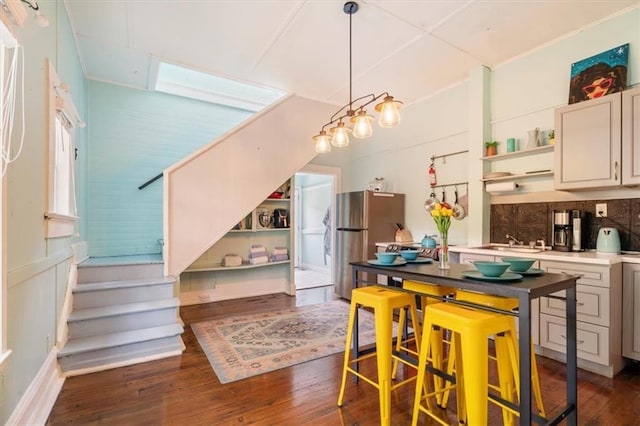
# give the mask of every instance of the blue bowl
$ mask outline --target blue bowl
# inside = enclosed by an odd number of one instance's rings
[[[536,259],[527,258],[513,257],[506,257],[501,260],[511,265],[509,269],[514,272],[524,272],[531,268]]]
[[[403,259],[412,261],[417,259],[421,251],[417,250],[400,250],[399,252]]]
[[[399,253],[393,252],[383,252],[379,253],[375,253],[376,256],[378,260],[381,264],[393,264],[396,259],[399,255]]]
[[[473,263],[476,267],[484,276],[491,277],[499,277],[510,267],[510,263],[503,262],[481,261],[474,261]]]

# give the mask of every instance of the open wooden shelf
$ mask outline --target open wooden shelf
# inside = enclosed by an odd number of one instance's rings
[[[526,149],[507,153],[495,155],[493,156],[481,157],[481,160],[486,161],[495,161],[509,159],[523,156],[527,156],[546,152],[553,151],[555,146],[556,145],[546,145],[530,149]]]
[[[284,264],[289,264],[292,260],[287,260],[283,261],[271,262],[260,264],[245,264],[238,266],[223,266],[220,264],[214,264],[210,266],[197,266],[193,268],[186,269],[184,272],[199,272],[214,271],[225,270],[223,271],[235,270],[250,269],[264,267],[279,265]]]
[[[547,176],[551,176],[555,173],[552,171],[543,171],[539,172],[520,174],[515,174],[504,176],[493,178],[484,178],[480,181],[486,182],[503,181],[507,181],[523,179],[536,177]]]

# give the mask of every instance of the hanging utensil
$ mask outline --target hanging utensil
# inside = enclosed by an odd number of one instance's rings
[[[425,201],[424,206],[425,210],[429,213],[434,210],[436,205],[440,202],[437,198],[435,193],[432,189],[432,191],[428,199]]]
[[[442,194],[441,203],[446,203],[446,196],[445,189],[443,186]]]
[[[461,220],[465,217],[466,213],[464,208],[459,202],[457,187],[456,186],[454,192],[455,198],[452,215],[454,219]]]

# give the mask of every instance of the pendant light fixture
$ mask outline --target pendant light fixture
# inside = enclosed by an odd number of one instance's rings
[[[358,4],[353,1],[348,1],[343,5],[343,10],[349,17],[349,102],[340,108],[321,129],[319,133],[313,137],[316,153],[327,153],[331,151],[331,147],[345,147],[349,145],[349,135],[358,138],[366,138],[371,136],[373,132],[371,123],[375,118],[367,113],[366,107],[382,98],[381,102],[375,105],[374,109],[379,113],[378,123],[382,127],[388,128],[398,125],[401,119],[399,111],[403,103],[396,100],[387,91],[377,95],[369,94],[352,100],[352,17],[358,10]],[[324,128],[331,126],[328,133]],[[352,127],[344,123],[346,119]]]

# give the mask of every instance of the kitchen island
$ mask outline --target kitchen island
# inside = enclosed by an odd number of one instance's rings
[[[630,350],[623,351],[622,347],[633,348],[640,344],[640,328],[633,319],[639,317],[634,306],[634,289],[640,289],[640,275],[631,272],[640,267],[640,255],[629,253],[617,254],[599,253],[594,250],[575,252],[548,250],[533,252],[522,252],[521,246],[491,248],[481,247],[451,246],[450,251],[458,263],[469,263],[476,260],[499,260],[504,257],[524,257],[536,259],[534,266],[547,272],[581,275],[577,282],[577,317],[578,367],[608,377],[614,377],[628,362],[625,357],[639,359],[639,355]],[[564,307],[562,302],[552,298],[542,297],[533,304],[532,313],[533,339],[536,346],[536,353],[563,362],[565,354],[563,331]],[[628,270],[627,278],[623,280],[623,270]],[[627,296],[623,298],[623,288],[627,290]],[[564,296],[560,293],[553,296]]]
[[[566,294],[566,348],[567,354],[566,383],[566,407],[553,419],[544,419],[555,424],[566,417],[571,425],[577,424],[577,354],[576,331],[576,287],[577,275],[547,273],[542,275],[528,277],[512,282],[489,282],[465,278],[461,273],[473,269],[469,265],[453,264],[449,270],[440,270],[437,264],[408,264],[400,266],[379,266],[364,262],[351,262],[353,287],[375,283],[367,283],[363,277],[368,273],[397,277],[403,279],[479,292],[518,299],[519,307],[517,314],[510,312],[503,313],[517,315],[519,328],[520,376],[520,425],[530,425],[532,420],[531,399],[531,302],[539,297],[548,296],[552,293],[565,290]],[[354,348],[354,356],[357,357],[358,349],[357,332],[353,342]]]

